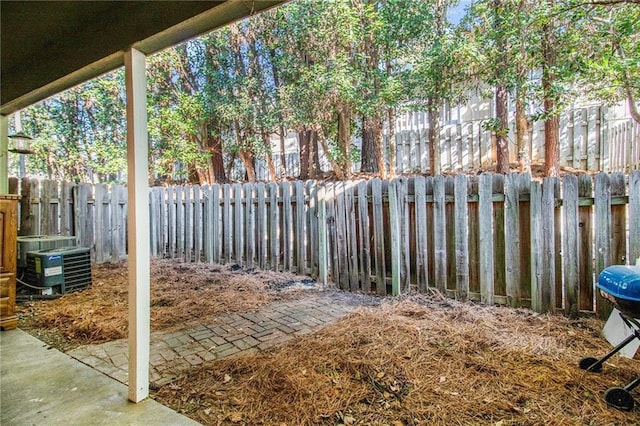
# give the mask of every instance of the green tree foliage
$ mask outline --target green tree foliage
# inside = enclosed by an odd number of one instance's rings
[[[567,5],[568,13],[572,14],[574,22],[579,23],[579,34],[585,45],[585,51],[581,61],[583,66],[580,74],[579,85],[587,98],[612,105],[620,101],[626,101],[632,116],[636,122],[640,123],[637,102],[640,98],[640,2],[574,2]]]
[[[126,168],[126,127],[123,119],[125,108],[124,85],[124,73],[120,70],[93,80],[26,109],[22,115],[22,120],[25,131],[34,137],[33,148],[37,155],[27,156],[27,167],[29,172],[41,174],[50,178],[78,182],[121,182],[124,178],[123,172]]]

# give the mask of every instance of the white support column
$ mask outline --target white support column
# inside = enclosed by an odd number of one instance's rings
[[[0,194],[8,194],[8,118],[4,115],[0,115]]]
[[[140,402],[149,396],[150,308],[150,267],[148,185],[148,154],[146,96],[145,55],[132,48],[125,55],[126,90],[127,102],[127,142],[128,164],[128,254],[129,276],[129,309],[128,313],[129,333],[128,341],[129,349],[129,357],[128,398],[133,402]]]

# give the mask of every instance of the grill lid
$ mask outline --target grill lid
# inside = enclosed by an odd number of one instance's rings
[[[617,299],[622,299],[629,303],[639,304],[636,308],[640,308],[640,266],[613,265],[606,268],[601,272],[597,285],[600,290],[612,296]]]

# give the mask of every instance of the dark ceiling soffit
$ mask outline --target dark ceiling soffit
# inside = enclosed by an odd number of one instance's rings
[[[152,54],[194,37],[202,35],[228,24],[268,9],[285,2],[287,0],[230,0],[145,39],[134,43],[131,47],[135,48],[148,55]],[[8,115],[63,91],[113,70],[124,65],[124,51],[120,51],[94,62],[63,77],[57,79],[5,103],[0,106],[0,114]]]

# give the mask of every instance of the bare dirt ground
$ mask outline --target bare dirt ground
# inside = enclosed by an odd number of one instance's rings
[[[576,367],[580,358],[587,355],[601,356],[611,348],[600,334],[604,322],[588,318],[573,320],[557,315],[539,315],[527,310],[519,310],[446,300],[433,296],[411,295],[387,299],[379,306],[363,306],[345,318],[314,333],[268,351],[208,362],[192,370],[188,375],[153,392],[153,398],[206,425],[230,424],[249,425],[419,425],[617,425],[640,424],[640,409],[627,413],[607,407],[602,395],[607,388],[626,384],[639,373],[638,361],[613,357],[599,374],[588,373]],[[255,310],[280,298],[304,298],[307,290],[281,292],[282,288],[299,285],[305,278],[286,274],[243,270],[238,267],[154,261],[152,267],[152,329],[173,330],[197,323],[199,316]],[[20,326],[60,349],[123,337],[126,332],[126,264],[95,267],[93,288],[52,301],[23,303],[20,313]]]

